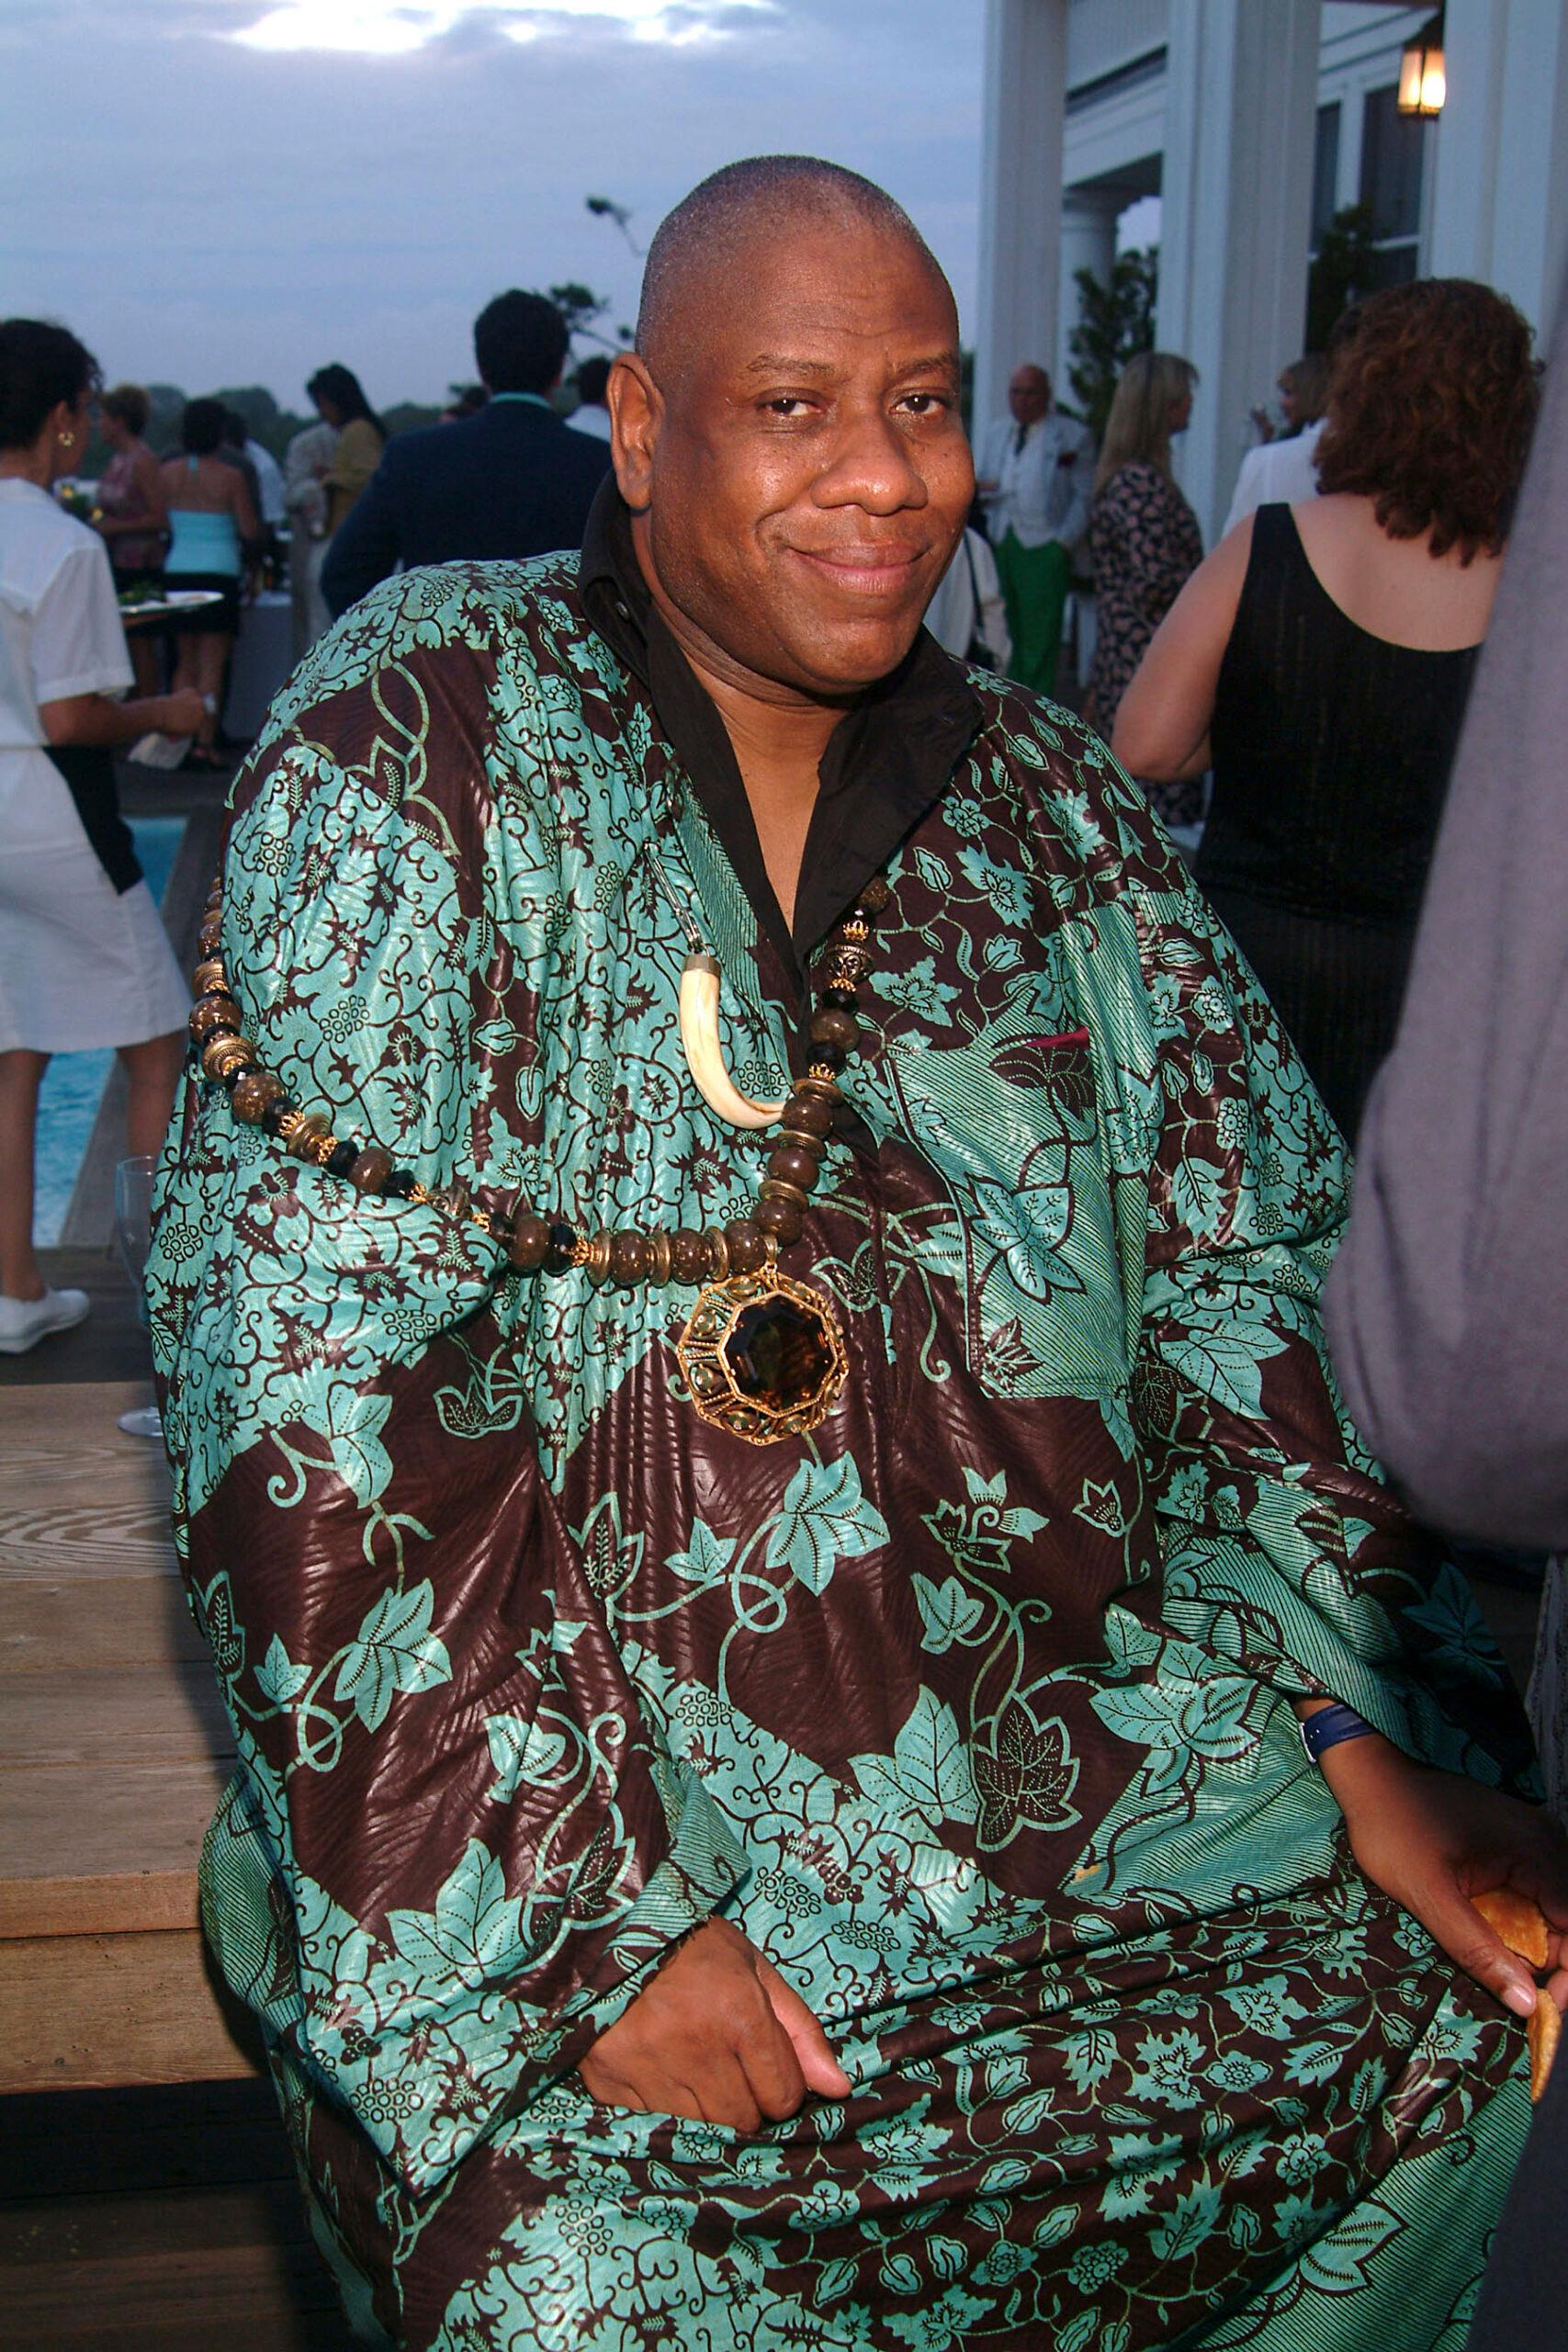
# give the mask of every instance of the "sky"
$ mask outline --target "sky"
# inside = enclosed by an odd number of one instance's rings
[[[869,174],[904,203],[951,276],[969,333],[977,270],[982,0],[0,0],[0,313],[58,317],[92,347],[110,380],[174,382],[190,392],[260,382],[286,406],[304,409],[303,379],[328,359],[346,361],[376,403],[433,400],[472,373],[470,322],[494,291],[579,280],[613,298],[607,324],[634,317],[641,266],[613,222],[590,216],[583,198],[600,193],[628,208],[638,244],[696,180],[735,156],[781,150],[819,153]]]

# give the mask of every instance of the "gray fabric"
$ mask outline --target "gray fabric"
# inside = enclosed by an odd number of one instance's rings
[[[1394,1049],[1375,1080],[1363,1121],[1350,1224],[1327,1290],[1326,1322],[1336,1364],[1358,1424],[1427,1520],[1460,1533],[1506,1544],[1552,1548],[1568,1543],[1568,299],[1554,340],[1543,412],[1450,787]]]

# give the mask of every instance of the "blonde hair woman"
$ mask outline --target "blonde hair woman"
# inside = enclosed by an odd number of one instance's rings
[[[1197,372],[1189,361],[1173,355],[1153,351],[1134,356],[1122,374],[1106,424],[1089,515],[1089,537],[1096,586],[1097,634],[1085,713],[1109,741],[1121,699],[1160,622],[1203,555],[1198,519],[1170,477],[1170,438],[1189,423]],[[1151,803],[1167,824],[1193,825],[1201,814],[1201,785],[1197,781],[1150,787]]]

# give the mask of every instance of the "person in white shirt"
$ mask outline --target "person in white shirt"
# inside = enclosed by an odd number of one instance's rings
[[[994,552],[980,531],[966,528],[926,612],[924,628],[955,658],[976,662],[1005,675],[1011,657],[1011,642]]]
[[[242,450],[254,469],[258,485],[261,520],[271,529],[282,528],[287,518],[284,474],[276,460],[266,447],[253,436],[246,436]]]
[[[977,489],[985,503],[987,531],[996,557],[1013,647],[1010,673],[1018,682],[1049,695],[1055,688],[1070,570],[1070,549],[1086,528],[1094,471],[1094,440],[1088,428],[1053,411],[1051,380],[1043,368],[1027,362],[1015,369],[1009,387],[1010,417],[993,421],[982,435],[977,458]]]
[[[338,440],[337,429],[321,420],[294,434],[287,447],[285,468],[285,503],[289,530],[288,571],[292,609],[294,658],[297,662],[332,623],[321,592],[319,580],[325,550],[328,503],[325,484]]]
[[[90,400],[98,379],[96,362],[73,334],[54,324],[16,318],[0,323],[0,1354],[17,1354],[87,1315],[86,1295],[48,1286],[33,1247],[34,1152],[39,1081],[53,1052],[117,1046],[129,1079],[128,1148],[132,1155],[156,1152],[167,1125],[183,1052],[188,995],[118,808],[111,750],[152,730],[191,736],[204,717],[200,695],[189,691],[122,702],[133,676],[104,540],[60,508],[51,485],[73,469],[91,435]]]
[[[579,406],[566,421],[571,429],[607,443],[611,440],[611,421],[604,398],[612,362],[607,358],[594,356],[581,363],[575,373],[575,384],[579,398]]]
[[[1297,504],[1318,495],[1315,452],[1325,422],[1328,375],[1326,356],[1312,352],[1282,369],[1277,384],[1287,433],[1269,437],[1244,457],[1223,536],[1259,506],[1271,503]],[[1268,432],[1266,413],[1261,409],[1253,411],[1254,419]]]

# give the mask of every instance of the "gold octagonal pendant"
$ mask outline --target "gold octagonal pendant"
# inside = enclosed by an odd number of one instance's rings
[[[834,1405],[848,1375],[848,1356],[832,1306],[820,1292],[785,1277],[771,1265],[756,1272],[731,1276],[703,1288],[676,1347],[694,1408],[703,1419],[759,1446],[811,1431],[820,1423]]]

